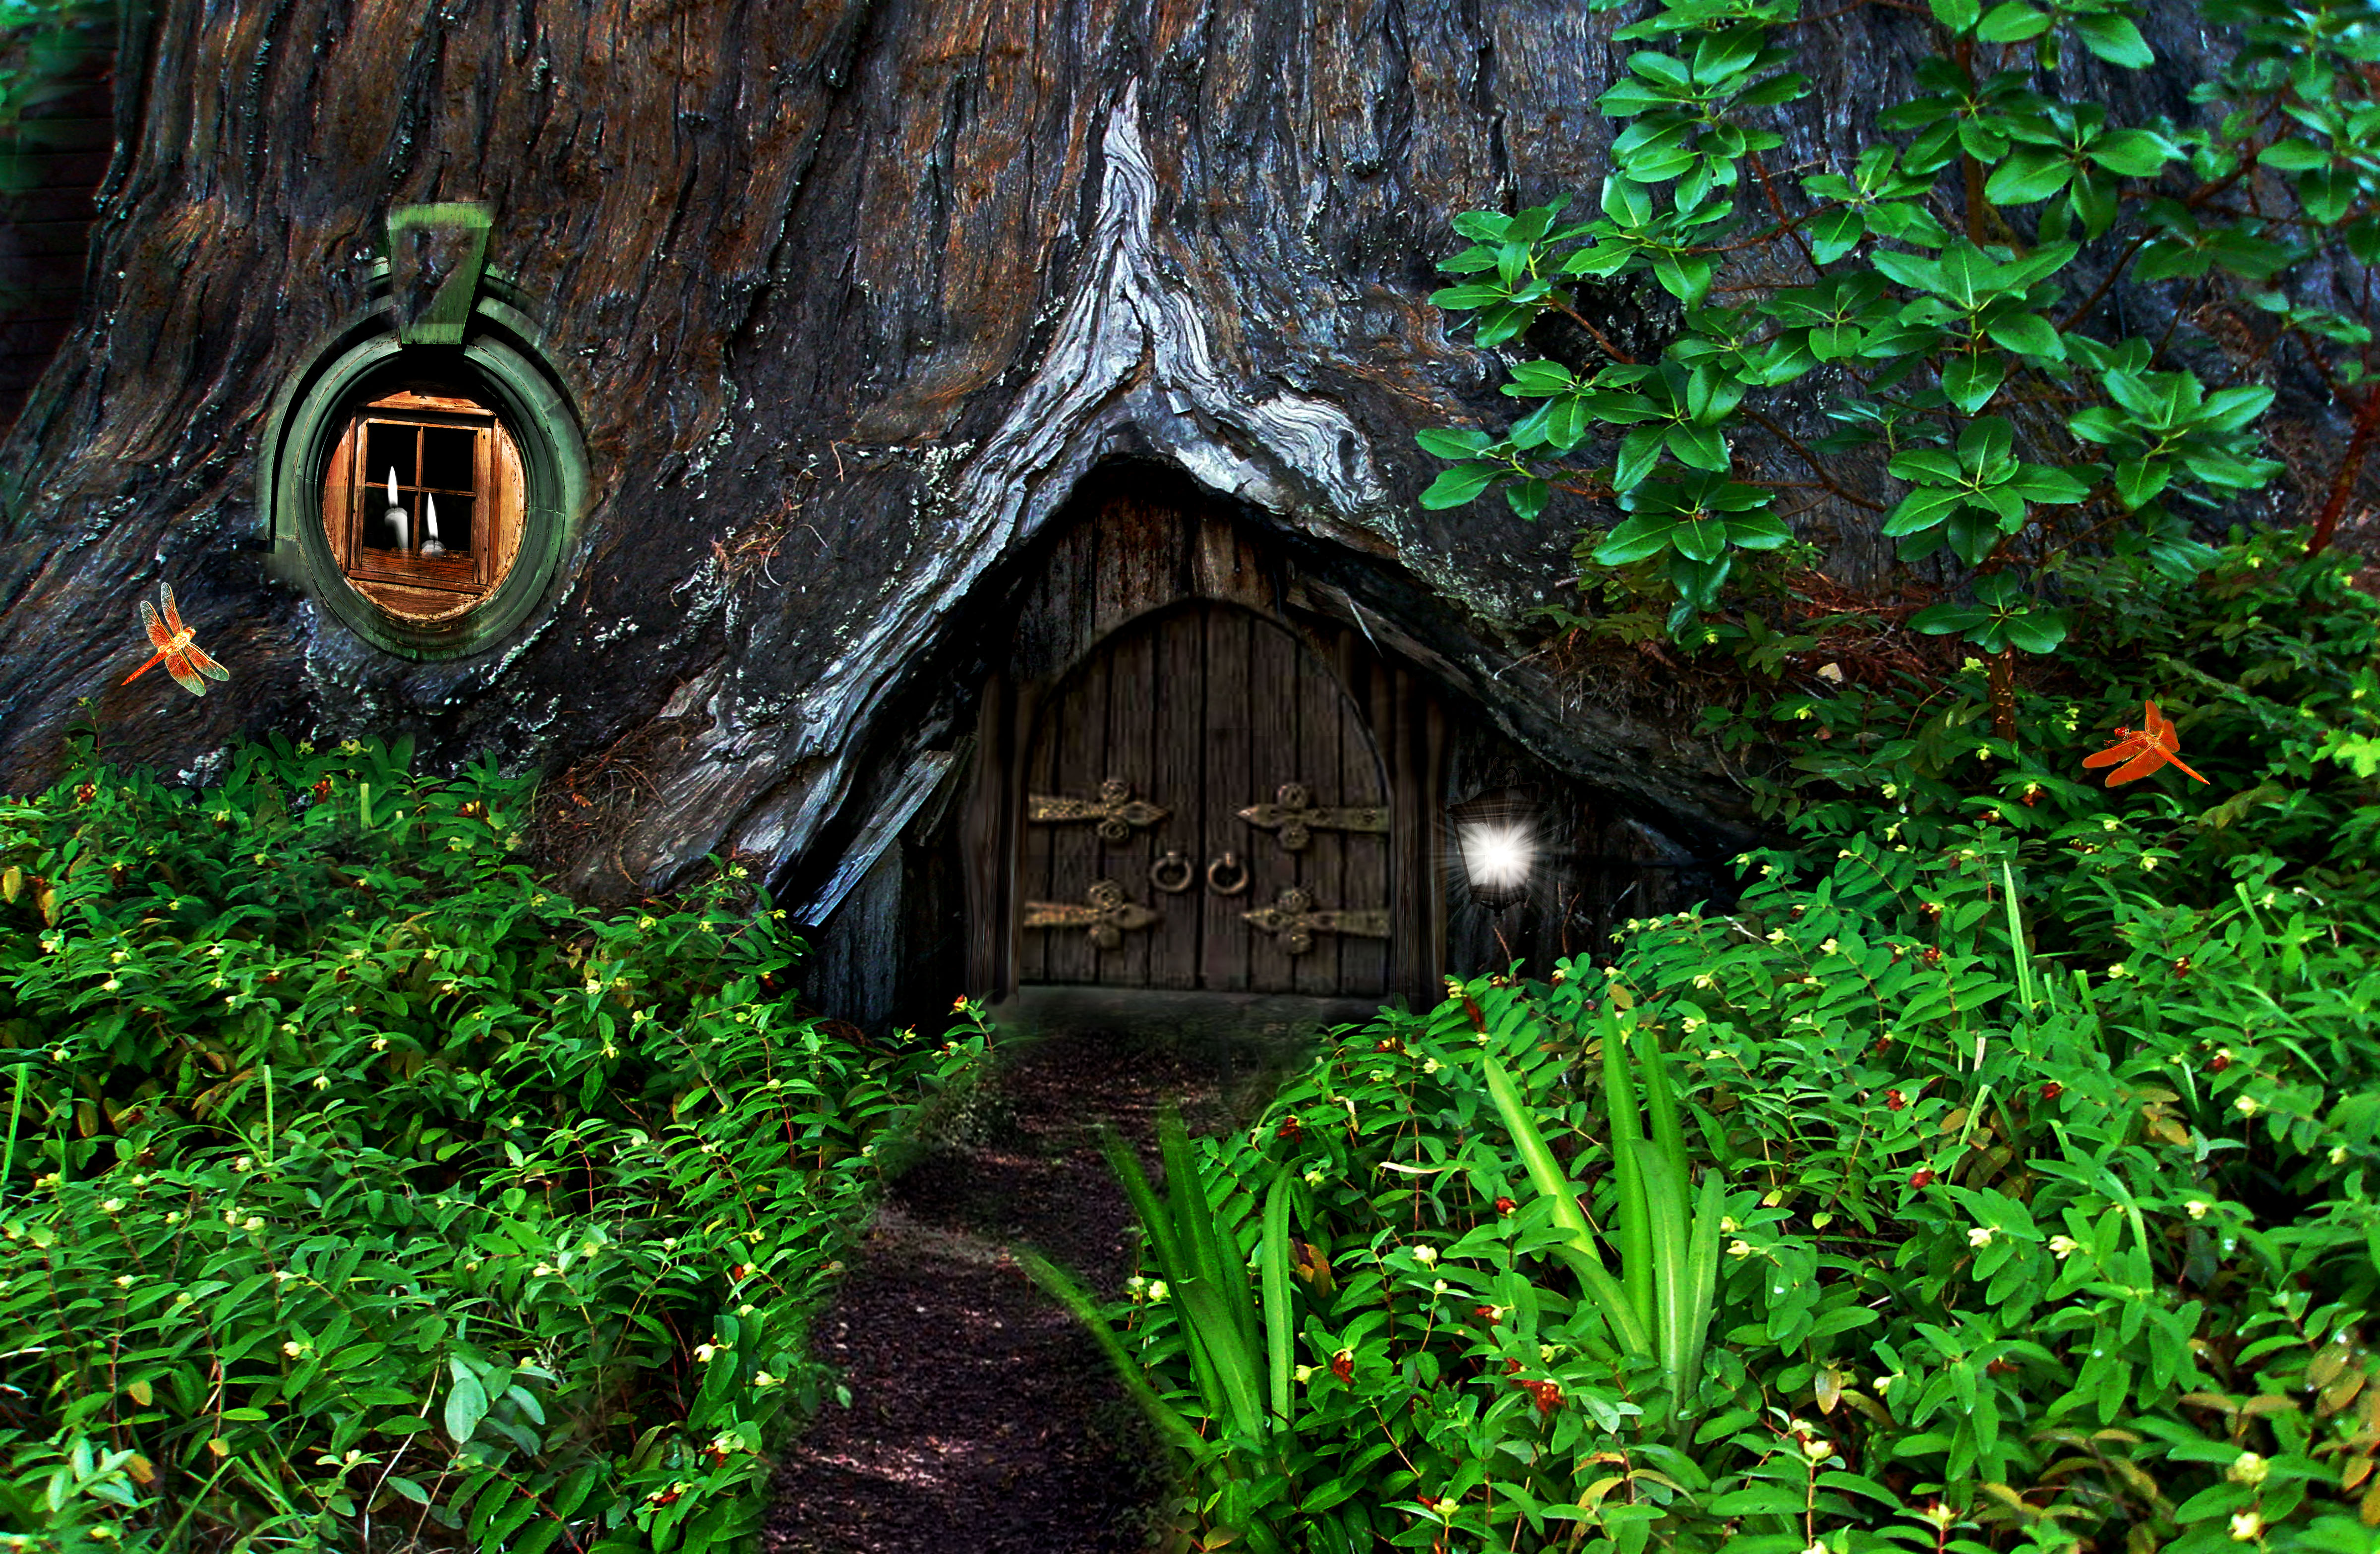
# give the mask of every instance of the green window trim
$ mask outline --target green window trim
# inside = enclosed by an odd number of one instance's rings
[[[353,587],[331,550],[321,513],[331,451],[353,409],[355,395],[370,377],[411,349],[398,336],[394,304],[383,297],[355,315],[319,345],[274,404],[259,473],[259,510],[266,518],[270,576],[305,589],[334,617],[374,648],[413,661],[450,660],[490,650],[516,634],[552,592],[565,558],[573,554],[589,486],[589,471],[577,421],[539,348],[535,325],[505,297],[502,278],[488,272],[478,289],[460,343],[431,348],[449,365],[460,363],[519,446],[524,483],[519,551],[508,574],[476,607],[448,621],[415,622],[392,614]]]

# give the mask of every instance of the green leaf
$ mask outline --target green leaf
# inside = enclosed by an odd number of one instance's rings
[[[2155,64],[2155,56],[2133,21],[2117,15],[2086,15],[2070,18],[2071,26],[2086,48],[2103,61],[2127,68],[2141,69]]]
[[[1946,635],[1966,631],[1990,619],[1990,612],[1974,606],[1941,602],[1917,612],[1910,617],[1910,625],[1926,635]]]
[[[1425,450],[1438,456],[1450,459],[1467,459],[1482,454],[1492,444],[1492,439],[1484,431],[1467,429],[1431,428],[1416,432],[1415,441]]]
[[[2007,0],[1981,18],[1977,35],[1985,42],[1999,43],[2022,42],[2039,36],[2049,29],[2051,18],[2019,0]]]
[[[2055,651],[2062,643],[2069,632],[2063,613],[2054,611],[2028,611],[2007,616],[2003,623],[2010,643],[2022,651],[2034,654],[2046,654]]]
[[[2166,163],[2181,153],[2166,139],[2148,130],[2128,129],[2107,133],[2092,142],[2087,154],[2099,165],[2121,176],[2134,177],[2153,177],[2161,172]]]
[[[2113,469],[2113,480],[2119,497],[2128,509],[2137,509],[2160,494],[2169,483],[2172,470],[2168,461],[2132,459],[2119,461]]]
[[[2065,352],[2058,332],[2046,318],[2032,311],[1995,315],[1986,324],[1986,333],[1995,343],[2014,353],[2054,360],[2064,360]]]
[[[1864,236],[1864,225],[1858,212],[1844,206],[1820,212],[1809,224],[1808,233],[1814,257],[1819,264],[1832,263],[1852,250]]]
[[[1996,394],[2005,376],[2005,363],[1996,353],[1980,353],[1954,356],[1942,367],[1941,379],[1944,395],[1960,409],[1970,414],[1981,409]]]
[[[1462,465],[1443,471],[1421,495],[1421,504],[1425,508],[1442,509],[1463,505],[1475,499],[1504,471],[1498,466],[1474,463]]]
[[[1622,565],[1644,560],[1671,547],[1675,524],[1667,515],[1643,515],[1625,519],[1611,531],[1594,552],[1593,559],[1602,565]]]
[[[448,1360],[452,1384],[444,1405],[443,1417],[447,1435],[458,1447],[472,1439],[489,1409],[490,1400],[480,1378],[460,1356],[453,1356]]]
[[[1954,36],[1964,33],[1975,28],[1982,15],[1980,0],[1929,0],[1932,13],[1937,21]]]
[[[2046,199],[2065,187],[2073,173],[2073,165],[2062,151],[2048,148],[2028,147],[2014,152],[1992,173],[1985,185],[1985,197],[1997,204],[2010,205],[2029,203]]]

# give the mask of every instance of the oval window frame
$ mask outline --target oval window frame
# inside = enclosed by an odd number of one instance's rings
[[[552,595],[566,558],[574,552],[589,482],[584,440],[567,397],[533,341],[535,332],[514,308],[484,294],[476,302],[468,336],[460,346],[407,346],[399,339],[384,303],[371,306],[309,354],[309,364],[285,389],[272,417],[261,475],[273,574],[306,589],[332,615],[375,649],[418,662],[464,658],[493,649],[514,636]],[[442,375],[451,379],[458,367],[474,381],[467,385],[492,409],[518,447],[524,480],[519,550],[507,574],[476,606],[444,620],[417,621],[388,611],[353,586],[333,551],[322,522],[323,487],[334,445],[347,428],[358,392],[408,354],[435,359]]]

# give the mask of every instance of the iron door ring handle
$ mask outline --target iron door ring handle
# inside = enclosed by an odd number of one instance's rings
[[[1195,880],[1195,865],[1178,850],[1170,850],[1152,864],[1149,870],[1149,880],[1155,889],[1167,893],[1181,893],[1188,890]]]
[[[1246,890],[1250,882],[1250,874],[1245,865],[1237,859],[1235,854],[1228,851],[1219,858],[1210,861],[1206,872],[1208,887],[1216,894],[1228,897],[1239,894]],[[1236,876],[1229,884],[1224,884],[1222,877],[1226,872],[1235,872]]]

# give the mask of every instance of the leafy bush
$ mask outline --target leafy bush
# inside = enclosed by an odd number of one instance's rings
[[[852,1030],[789,1013],[784,978],[797,947],[734,866],[680,903],[613,917],[582,911],[511,860],[528,789],[480,766],[443,783],[408,777],[406,750],[276,745],[235,752],[222,784],[199,795],[94,765],[0,819],[0,1105],[8,1109],[0,1239],[0,1524],[32,1548],[292,1547],[644,1549],[724,1548],[756,1526],[766,1475],[762,1451],[822,1383],[802,1349],[802,1325],[873,1181],[873,1141],[980,1039],[868,1049]]]
[[[1110,1308],[1151,1390],[1232,1458],[1203,1512],[1211,1528],[1261,1521],[1293,1547],[1565,1548],[2380,1548],[2380,1397],[2368,1329],[2380,1292],[2380,1044],[2372,1038],[2380,896],[2366,844],[2380,808],[2369,744],[2379,610],[2325,560],[2281,565],[2286,535],[2228,546],[2195,590],[2124,562],[2093,574],[2125,608],[2086,612],[2062,693],[2022,698],[2022,745],[1989,734],[1985,681],[1843,686],[1718,722],[1785,739],[1783,772],[1763,791],[1800,844],[1751,854],[1739,907],[1633,924],[1610,966],[1564,961],[1548,982],[1472,981],[1428,1012],[1390,1011],[1337,1041],[1245,1136],[1208,1143],[1196,1173],[1218,1220],[1245,1255],[1293,1261],[1295,1396],[1257,1450],[1202,1408],[1172,1290]],[[1716,1336],[1700,1383],[1682,1395],[1597,1314],[1602,1304],[1568,1267],[1557,1198],[1535,1187],[1493,1078],[1500,1064],[1597,1226],[1627,1226],[1607,1059],[1622,1044],[1666,1048],[1691,1147],[1722,1196]],[[2170,682],[2204,791],[2171,776],[2109,792],[2071,775],[2150,671]],[[1256,1212],[1279,1183],[1289,1209],[1273,1239]]]
[[[1929,40],[1907,98],[1878,107],[1843,163],[1790,171],[1764,161],[1783,145],[1775,113],[1811,90],[1792,66],[1801,18],[1791,0],[1593,0],[1591,8],[1632,11],[1613,37],[1634,47],[1597,104],[1615,123],[1597,212],[1565,222],[1565,202],[1455,218],[1469,246],[1440,266],[1458,278],[1432,301],[1473,319],[1480,347],[1530,346],[1501,391],[1530,407],[1504,428],[1426,430],[1422,447],[1451,463],[1421,498],[1426,506],[1461,506],[1499,487],[1517,514],[1535,519],[1559,489],[1608,505],[1577,549],[1595,577],[1639,598],[1670,600],[1669,630],[1694,638],[1700,616],[1747,613],[1742,562],[1811,559],[1778,499],[1791,491],[1899,542],[1898,612],[1916,631],[1953,637],[1985,653],[1998,735],[2012,738],[2017,654],[2054,654],[2075,623],[2061,596],[2079,561],[2107,546],[2146,553],[2182,579],[2203,565],[2192,527],[2283,471],[2262,453],[2263,421],[2285,373],[2302,372],[2354,428],[2326,467],[2300,470],[2316,551],[2329,544],[2380,430],[2370,280],[2380,245],[2380,121],[2373,97],[2380,33],[2367,6],[2204,0],[2195,7],[2204,79],[2164,61],[2168,100],[2188,91],[2189,113],[2116,124],[2089,82],[2159,65],[2129,0],[1933,0],[1900,24]],[[1597,299],[1615,287],[1675,318],[1634,355],[1598,327]]]

